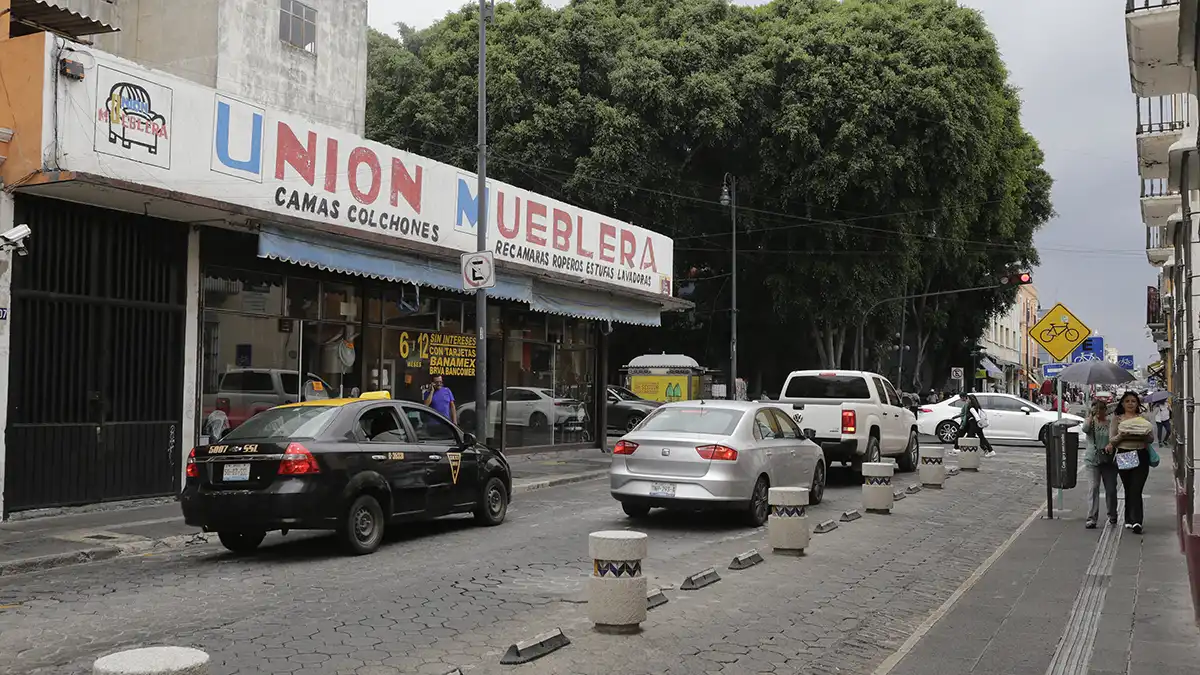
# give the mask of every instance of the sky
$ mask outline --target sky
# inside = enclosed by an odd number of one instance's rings
[[[1156,284],[1156,274],[1145,258],[1145,228],[1140,215],[1135,135],[1136,110],[1130,82],[1125,36],[1124,3],[1111,0],[960,0],[960,4],[980,10],[995,35],[1014,84],[1021,90],[1023,124],[1039,141],[1046,156],[1046,167],[1056,181],[1053,196],[1057,216],[1035,237],[1042,262],[1033,275],[1044,309],[1060,301],[1121,354],[1133,354],[1140,367],[1159,359],[1145,327],[1145,286]],[[422,28],[467,3],[462,0],[371,0],[368,20],[375,29],[394,34],[397,21]],[[735,0],[736,4],[761,5],[764,0]],[[566,0],[545,0],[548,5],[563,6]]]

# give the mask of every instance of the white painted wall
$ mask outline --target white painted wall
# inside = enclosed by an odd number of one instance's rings
[[[184,336],[183,393],[182,429],[177,452],[182,453],[179,464],[180,476],[179,486],[184,485],[187,456],[198,439],[198,425],[196,413],[199,406],[199,326],[201,321],[200,308],[201,280],[200,247],[200,227],[192,225],[189,230],[186,278],[186,312]]]
[[[4,502],[7,416],[9,391],[10,326],[11,316],[9,320],[0,321],[0,514],[4,514]],[[7,308],[11,311],[11,254],[0,252],[0,308]],[[11,194],[0,190],[0,231],[5,231],[14,227],[14,201]],[[36,232],[29,241],[36,241]]]
[[[95,44],[99,49],[271,108],[278,108],[361,136],[365,131],[365,114],[367,41],[367,0],[301,0],[317,12],[316,54],[311,54],[281,41],[280,0],[120,0],[116,13],[120,32],[97,37]]]

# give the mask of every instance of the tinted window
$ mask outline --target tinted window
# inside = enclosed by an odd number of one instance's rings
[[[359,418],[358,425],[365,439],[371,442],[401,443],[408,442],[407,434],[402,427],[399,419],[392,406],[381,406],[365,411]]]
[[[791,378],[788,382],[784,396],[788,398],[848,400],[852,399],[867,399],[871,398],[866,379],[862,376],[838,375],[821,376],[817,375],[803,375]]]
[[[892,385],[886,380],[879,379],[878,382],[882,383],[883,388],[886,393],[887,400],[891,405],[899,407],[903,405],[898,395]]]
[[[513,401],[521,401],[525,402],[530,401],[536,401],[540,398],[532,391],[521,389],[508,389],[508,400]]]
[[[803,437],[802,433],[795,421],[783,412],[777,409],[771,409],[770,411],[777,419],[779,427],[782,433],[782,437],[788,439],[799,439]]]
[[[417,436],[417,440],[423,442],[432,442],[439,441],[457,443],[457,434],[449,421],[434,413],[424,409],[405,407],[405,413],[409,422]]]
[[[743,416],[743,411],[725,408],[691,406],[685,407],[659,408],[645,419],[637,431],[642,432],[672,432],[714,435],[728,435],[732,433]]]
[[[644,400],[631,391],[627,389],[619,387],[609,387],[609,393],[613,395],[620,400],[631,401]]]
[[[317,436],[336,416],[340,408],[332,406],[301,406],[303,407],[275,408],[260,413],[251,418],[222,438],[222,442],[233,441],[241,439],[286,438],[309,438]]]
[[[228,392],[272,392],[274,388],[270,372],[239,371],[225,374],[221,381],[220,390]]]
[[[768,410],[762,410],[755,414],[755,434],[757,438],[764,439],[774,439],[778,437],[780,430],[778,426],[778,421],[772,416]]]

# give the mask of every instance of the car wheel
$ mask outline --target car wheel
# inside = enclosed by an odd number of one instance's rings
[[[827,479],[825,464],[823,461],[818,461],[814,470],[813,480],[810,487],[809,500],[809,505],[816,505],[822,502]]]
[[[942,443],[953,443],[956,439],[959,429],[958,424],[951,420],[947,420],[940,423],[936,429],[935,434]]]
[[[1047,441],[1048,431],[1049,433],[1049,426],[1044,424],[1039,431],[1038,438],[1039,443],[1045,445]]]
[[[231,531],[219,531],[218,537],[223,546],[229,550],[236,553],[249,553],[257,549],[265,537],[266,533],[262,531],[243,532],[239,531],[235,532]]]
[[[624,512],[628,517],[635,518],[642,518],[647,516],[652,508],[649,505],[640,503],[628,502],[622,502],[621,504]]]
[[[383,511],[378,501],[370,495],[363,494],[356,498],[346,513],[340,533],[347,548],[353,555],[362,555],[374,552],[382,542],[385,526]]]
[[[897,463],[900,471],[905,472],[911,472],[917,469],[919,458],[919,446],[918,435],[915,429],[910,430],[908,444],[903,455],[899,458]]]
[[[631,414],[627,420],[626,429],[626,433],[632,432],[637,425],[644,419],[643,415],[638,414],[634,413],[636,414]]]
[[[540,412],[534,412],[531,416],[529,425],[531,429],[540,429],[545,427],[548,421],[546,416]]]
[[[769,481],[766,476],[760,476],[755,483],[746,515],[746,520],[749,525],[753,527],[760,527],[766,523],[769,513],[768,497],[769,493]]]
[[[487,526],[495,526],[501,524],[506,516],[508,505],[508,495],[503,481],[498,477],[492,476],[486,483],[481,493],[480,500],[474,515],[477,522]]]

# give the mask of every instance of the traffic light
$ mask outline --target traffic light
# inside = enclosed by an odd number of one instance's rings
[[[1015,272],[1001,276],[999,282],[1001,286],[1009,286],[1026,285],[1032,283],[1032,275],[1028,272]]]

